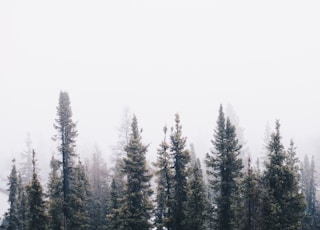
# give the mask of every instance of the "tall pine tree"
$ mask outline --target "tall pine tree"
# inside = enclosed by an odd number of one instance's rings
[[[172,206],[173,202],[173,176],[172,167],[173,169],[172,161],[169,154],[169,145],[166,140],[167,128],[168,127],[164,127],[164,139],[161,143],[158,149],[157,153],[158,155],[157,162],[154,164],[157,168],[156,174],[157,178],[156,183],[157,181],[156,209],[155,207],[155,224],[157,229],[161,230],[165,228],[170,230],[173,229],[173,223],[174,223]]]
[[[266,165],[266,169],[264,177],[264,181],[267,192],[264,198],[263,215],[269,218],[264,218],[263,229],[297,229],[301,228],[304,209],[305,208],[303,195],[300,193],[298,185],[297,176],[295,172],[295,166],[292,155],[289,158],[281,142],[282,138],[280,134],[280,125],[279,121],[276,121],[275,131],[271,136],[268,146],[268,155],[269,159]],[[294,149],[292,146],[292,152]]]
[[[127,155],[124,159],[124,166],[123,170],[127,178],[127,182],[125,188],[122,204],[120,212],[122,225],[120,229],[133,230],[145,230],[151,228],[150,219],[150,212],[152,208],[152,205],[150,201],[150,197],[152,193],[150,186],[151,175],[148,171],[146,164],[146,160],[145,155],[147,151],[147,146],[143,145],[141,141],[141,137],[140,132],[138,127],[137,118],[134,116],[132,120],[131,128],[131,134],[129,142],[125,147]]]
[[[55,121],[54,127],[57,131],[57,135],[55,135],[53,139],[58,142],[58,150],[62,156],[62,166],[63,188],[63,196],[64,202],[63,206],[64,222],[64,229],[66,229],[69,221],[71,210],[68,209],[72,206],[69,203],[71,175],[72,168],[74,167],[74,157],[76,156],[74,148],[75,148],[75,139],[77,136],[76,124],[72,120],[72,113],[69,96],[67,92],[62,92],[61,90],[59,97],[59,104],[57,108],[57,117]]]
[[[214,139],[212,143],[214,147],[210,154],[207,154],[206,160],[207,168],[208,168],[209,182],[214,191],[215,196],[213,205],[216,209],[214,215],[216,219],[216,229],[232,230],[235,222],[235,210],[234,206],[235,202],[235,195],[237,194],[238,186],[237,180],[238,180],[241,174],[242,164],[242,160],[238,158],[241,147],[238,143],[234,126],[231,123],[229,119],[225,120],[222,105],[220,105],[219,114],[217,122],[217,127],[214,133]]]
[[[172,129],[170,137],[170,152],[172,159],[173,157],[174,177],[173,181],[174,195],[173,194],[174,199],[173,210],[174,214],[173,216],[175,221],[174,225],[174,229],[180,230],[185,229],[187,220],[186,212],[187,192],[187,188],[188,190],[187,184],[188,168],[190,164],[190,154],[186,147],[186,137],[182,137],[182,127],[180,124],[180,118],[177,113],[175,116],[175,125]]]

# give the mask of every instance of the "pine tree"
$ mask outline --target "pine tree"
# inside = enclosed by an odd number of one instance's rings
[[[192,168],[192,175],[189,184],[188,194],[187,209],[187,220],[186,229],[195,230],[202,230],[208,228],[207,223],[208,215],[207,210],[208,212],[208,206],[207,208],[208,201],[207,199],[205,185],[204,186],[202,171],[200,161],[201,160],[197,159]]]
[[[70,184],[71,178],[70,174],[74,164],[74,159],[73,159],[76,155],[74,150],[75,146],[75,139],[77,135],[76,124],[72,120],[72,113],[71,109],[69,96],[67,92],[62,92],[61,90],[59,97],[59,104],[57,108],[57,117],[55,121],[54,127],[57,131],[57,135],[55,135],[53,139],[59,143],[58,147],[58,151],[62,154],[62,166],[63,188],[63,195],[64,203],[63,207],[64,221],[64,229],[66,229],[66,226],[69,220],[69,216],[70,212],[69,207],[71,207],[69,203],[70,189]]]
[[[173,159],[174,173],[174,182],[173,186],[174,190],[174,198],[173,211],[175,223],[175,229],[179,230],[185,228],[187,216],[186,218],[187,187],[188,167],[190,163],[190,154],[186,147],[186,137],[182,137],[182,127],[180,124],[180,118],[177,113],[175,116],[175,125],[171,132],[170,139],[170,154]]]
[[[48,218],[46,214],[46,204],[44,200],[43,188],[42,187],[39,180],[36,172],[35,159],[35,153],[33,150],[33,161],[32,159],[33,167],[33,176],[31,182],[27,185],[26,190],[27,194],[28,206],[29,209],[27,221],[27,229],[34,230],[43,230],[47,229],[47,220]]]
[[[240,197],[240,204],[237,208],[236,212],[237,218],[236,217],[238,229],[249,230],[260,230],[262,227],[262,203],[263,205],[262,195],[264,192],[262,184],[262,179],[260,174],[258,170],[253,169],[251,165],[251,158],[248,158],[248,162],[247,171],[244,175],[243,179],[240,184],[239,190],[240,194],[239,199]]]
[[[216,219],[216,228],[218,229],[231,230],[235,221],[235,211],[233,206],[235,201],[235,195],[238,189],[237,181],[241,174],[242,162],[238,157],[240,152],[241,146],[236,138],[235,128],[230,122],[230,120],[225,121],[222,105],[220,105],[219,114],[217,122],[217,127],[214,134],[214,139],[212,143],[215,148],[211,151],[211,155],[207,154],[206,160],[207,168],[208,168],[209,182],[213,190],[215,195],[213,204],[216,208],[214,215]]]
[[[161,230],[165,228],[169,230],[173,228],[173,212],[172,208],[173,200],[173,194],[172,185],[173,181],[172,162],[168,151],[169,149],[169,145],[166,140],[167,127],[164,127],[164,134],[165,136],[159,147],[157,152],[158,156],[157,161],[154,165],[159,169],[156,171],[157,181],[157,193],[156,197],[155,220],[155,225],[158,230]]]
[[[134,116],[132,120],[132,126],[131,136],[128,145],[126,145],[125,150],[127,154],[126,158],[124,158],[124,166],[123,170],[127,178],[127,181],[124,193],[124,195],[120,212],[122,225],[122,229],[131,230],[142,230],[151,228],[150,219],[150,213],[152,206],[150,199],[152,192],[150,188],[150,182],[151,176],[147,169],[145,155],[147,151],[147,146],[143,145],[141,141],[141,138],[136,117]]]
[[[120,206],[119,201],[119,197],[118,190],[115,179],[113,178],[111,183],[111,187],[110,196],[108,207],[108,213],[107,215],[108,225],[107,229],[112,230],[116,230],[120,229],[121,223],[121,221],[119,217],[119,211]]]
[[[72,170],[70,174],[71,178],[70,183],[70,191],[68,199],[69,199],[69,220],[67,224],[68,229],[81,230],[85,230],[89,228],[89,210],[88,197],[90,196],[89,185],[88,179],[86,173],[85,168],[79,160],[78,165]]]
[[[18,207],[18,201],[17,197],[18,193],[18,186],[19,188],[18,181],[18,177],[15,163],[15,159],[12,160],[13,163],[11,172],[9,178],[8,176],[8,180],[9,190],[8,188],[9,195],[9,199],[8,199],[10,207],[9,206],[8,219],[8,230],[14,230],[19,229],[19,224]]]
[[[47,191],[49,200],[48,203],[49,225],[49,229],[56,230],[60,230],[63,226],[63,198],[62,181],[60,173],[60,162],[57,160],[52,156],[51,162],[50,163],[51,171],[49,175],[48,192]]]
[[[268,216],[270,218],[265,218],[263,225],[264,229],[297,229],[301,228],[301,223],[305,206],[303,201],[304,197],[299,191],[297,176],[294,171],[295,165],[287,165],[294,157],[288,161],[288,157],[281,142],[280,127],[279,121],[276,121],[276,126],[275,131],[272,135],[268,147],[269,155],[268,153],[269,160],[266,166],[266,171],[264,176],[264,180],[267,192],[266,194],[264,206],[264,216]]]

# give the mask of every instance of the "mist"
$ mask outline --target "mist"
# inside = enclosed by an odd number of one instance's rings
[[[91,155],[97,145],[108,164],[112,164],[113,146],[117,144],[120,127],[126,110],[137,116],[144,144],[150,144],[146,156],[149,162],[156,160],[156,150],[163,138],[163,126],[174,126],[174,115],[179,112],[183,131],[189,144],[194,143],[196,154],[202,159],[212,146],[211,142],[220,104],[232,107],[238,119],[249,152],[254,158],[261,157],[264,144],[263,140],[267,123],[273,131],[276,118],[280,119],[283,142],[287,147],[291,138],[295,141],[299,157],[315,155],[317,160],[320,147],[320,94],[318,82],[320,73],[320,29],[320,3],[316,1],[301,2],[297,1],[270,1],[266,2],[242,1],[221,2],[200,0],[202,1],[97,1],[93,2],[79,1],[56,1],[52,2],[34,1],[1,1],[0,6],[0,99],[2,110],[0,114],[0,178],[6,178],[10,171],[12,158],[19,160],[20,154],[25,148],[27,134],[30,133],[32,144],[37,153],[42,180],[46,180],[51,156],[57,153],[57,145],[51,139],[56,132],[53,127],[60,90],[67,91],[70,95],[74,121],[76,121],[79,134],[77,141],[77,152],[83,160]]]

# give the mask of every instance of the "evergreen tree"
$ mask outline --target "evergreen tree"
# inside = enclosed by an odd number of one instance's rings
[[[36,172],[35,159],[35,153],[33,150],[33,161],[32,159],[33,167],[33,176],[31,182],[27,185],[26,190],[27,194],[28,206],[29,209],[27,221],[27,229],[34,230],[43,230],[47,229],[47,220],[48,218],[46,214],[46,204],[44,200],[43,188],[42,187],[39,180],[38,180]]]
[[[122,229],[131,230],[140,230],[149,229],[151,226],[149,221],[150,219],[150,212],[152,208],[152,205],[150,201],[150,197],[152,193],[150,186],[150,182],[151,176],[147,169],[145,155],[147,151],[147,146],[143,145],[141,141],[140,131],[139,131],[136,117],[134,116],[132,120],[131,128],[132,126],[131,136],[128,145],[125,146],[125,150],[127,155],[124,159],[124,166],[123,170],[127,178],[127,181],[124,193],[124,195],[120,212],[122,225]]]
[[[116,230],[120,229],[121,223],[121,221],[119,217],[119,210],[120,207],[119,202],[119,196],[117,187],[115,179],[113,178],[111,183],[111,187],[109,203],[108,208],[109,210],[107,216],[108,224],[108,228],[106,229],[112,230]]]
[[[62,156],[62,166],[63,188],[63,196],[64,202],[63,206],[64,222],[64,230],[69,220],[70,209],[68,210],[71,206],[69,203],[70,189],[71,173],[74,163],[74,159],[73,159],[76,155],[74,150],[75,146],[75,139],[77,135],[76,124],[72,120],[72,113],[71,109],[69,96],[67,92],[62,92],[61,90],[59,97],[59,104],[57,108],[57,117],[55,121],[54,127],[57,131],[57,135],[55,135],[53,139],[59,143],[58,150]]]
[[[237,140],[234,126],[231,124],[229,119],[225,120],[223,110],[221,105],[219,110],[219,114],[217,122],[217,127],[214,134],[214,139],[212,143],[215,148],[211,151],[211,155],[207,154],[206,160],[207,168],[208,168],[209,182],[215,194],[213,206],[217,207],[214,214],[216,219],[216,228],[218,229],[231,230],[235,221],[235,211],[233,206],[235,201],[235,196],[238,190],[237,181],[241,175],[242,163],[241,159],[238,159],[241,147]]]
[[[207,205],[208,201],[207,199],[205,185],[204,186],[202,171],[200,161],[201,160],[197,159],[192,168],[192,175],[189,184],[188,194],[187,209],[187,220],[186,229],[195,230],[201,230],[209,228],[207,227],[208,212],[207,214],[208,209]]]
[[[157,181],[157,193],[156,197],[155,220],[156,229],[161,230],[165,228],[169,230],[173,228],[173,212],[172,208],[173,200],[173,194],[172,185],[173,181],[172,162],[168,151],[169,149],[169,145],[166,140],[167,127],[164,127],[164,134],[165,136],[159,147],[157,152],[158,156],[157,161],[154,165],[159,169],[156,171]]]
[[[262,206],[263,204],[262,195],[264,192],[262,184],[262,180],[261,176],[258,171],[253,169],[251,165],[251,158],[248,158],[248,164],[247,171],[244,176],[243,180],[241,181],[239,190],[240,194],[240,205],[237,206],[238,209],[236,211],[237,219],[236,217],[238,229],[249,230],[260,230],[262,227]]]
[[[10,207],[9,208],[8,215],[7,220],[8,218],[8,230],[14,230],[19,229],[19,224],[18,205],[18,198],[17,200],[18,192],[18,186],[19,188],[18,181],[18,177],[15,163],[15,159],[13,159],[13,163],[11,172],[9,178],[8,176],[8,180],[9,190],[8,188],[9,195],[9,199],[8,199]]]
[[[49,175],[48,192],[47,191],[49,200],[48,203],[49,225],[49,229],[56,230],[61,230],[63,226],[63,198],[62,181],[60,173],[60,162],[57,160],[52,156],[51,162],[50,163],[51,171]]]
[[[303,201],[304,197],[299,191],[297,176],[292,168],[296,167],[293,165],[287,165],[288,162],[292,161],[292,159],[288,161],[288,157],[281,142],[280,127],[279,121],[276,121],[276,130],[271,136],[271,138],[268,147],[269,155],[268,153],[269,160],[266,166],[266,171],[264,177],[265,184],[267,192],[266,194],[264,206],[264,215],[269,217],[264,219],[263,228],[266,229],[301,229],[301,222],[305,206]]]
[[[185,229],[187,220],[186,212],[187,192],[187,184],[188,168],[190,161],[190,154],[186,147],[186,137],[182,137],[182,127],[180,124],[180,118],[177,113],[175,116],[175,126],[172,130],[170,137],[170,154],[173,159],[174,173],[174,182],[173,186],[174,190],[174,194],[173,215],[175,223],[173,224],[175,225],[174,229],[179,230]]]
[[[68,229],[75,230],[85,230],[89,228],[89,210],[88,197],[90,196],[89,185],[88,179],[86,173],[85,168],[79,160],[78,165],[72,170],[70,174],[71,178],[70,183],[70,193],[68,198],[69,200],[69,220],[67,224]]]

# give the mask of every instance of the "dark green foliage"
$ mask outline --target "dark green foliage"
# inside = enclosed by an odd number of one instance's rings
[[[53,157],[52,158],[50,163],[51,171],[49,175],[48,192],[48,196],[49,200],[48,203],[49,225],[49,229],[56,230],[60,230],[63,226],[63,200],[62,179],[60,173],[60,162]]]
[[[75,146],[75,139],[77,135],[76,124],[72,120],[72,113],[71,109],[69,96],[67,92],[62,92],[61,90],[59,97],[59,104],[57,108],[57,117],[55,121],[54,127],[57,131],[57,135],[55,135],[53,139],[59,143],[58,147],[58,151],[62,154],[62,166],[63,188],[63,193],[64,203],[63,207],[64,221],[64,226],[68,222],[69,216],[67,215],[71,213],[71,211],[67,209],[71,206],[69,202],[71,175],[70,176],[74,163],[74,159],[73,159],[76,155],[74,150]]]
[[[262,227],[262,213],[263,197],[262,195],[264,192],[261,175],[260,175],[258,170],[254,170],[251,165],[251,160],[252,159],[248,158],[248,164],[247,171],[244,175],[243,179],[239,183],[239,190],[240,196],[238,196],[238,203],[236,211],[236,224],[238,227],[238,229],[249,230],[260,230]]]
[[[127,155],[124,159],[124,166],[123,170],[127,178],[127,181],[122,202],[120,213],[121,225],[122,223],[121,229],[131,230],[142,230],[151,228],[150,219],[150,214],[152,206],[150,199],[152,192],[150,185],[151,174],[147,170],[145,155],[147,151],[147,146],[142,144],[139,130],[136,117],[134,116],[132,120],[132,126],[131,136],[128,145],[125,146],[125,150]]]
[[[141,136],[136,117],[132,119],[130,137],[128,133],[128,115],[121,130],[120,141],[115,149],[116,163],[110,174],[99,151],[95,152],[91,162],[86,167],[80,163],[75,164],[75,140],[77,136],[76,124],[72,120],[72,115],[69,96],[66,92],[60,92],[57,116],[54,126],[58,133],[54,138],[58,143],[58,150],[62,157],[61,161],[52,157],[46,201],[33,158],[32,177],[30,177],[29,158],[32,143],[27,140],[26,162],[19,171],[18,175],[14,159],[11,172],[8,178],[10,207],[1,224],[0,229],[18,230],[22,229],[83,230],[89,229],[104,230],[205,230],[209,229],[226,230],[283,230],[318,229],[320,219],[316,207],[315,163],[313,157],[311,164],[306,157],[300,174],[295,144],[291,140],[289,148],[285,150],[281,142],[280,125],[277,120],[274,134],[268,136],[266,149],[268,157],[264,172],[260,174],[260,168],[254,169],[249,158],[248,167],[244,169],[239,155],[242,150],[235,127],[225,116],[221,105],[212,143],[213,147],[206,157],[208,185],[204,184],[200,161],[196,157],[194,146],[190,144],[190,152],[186,147],[187,138],[182,135],[182,128],[179,115],[175,114],[175,124],[171,130],[170,137],[167,142],[167,127],[164,128],[164,138],[157,150],[157,161],[154,165],[156,178],[155,183],[156,193],[154,210],[151,200],[153,192],[151,186],[151,169],[148,169],[146,161],[147,146],[142,143]],[[240,141],[245,144],[243,136]]]
[[[268,146],[268,152],[269,161],[266,165],[266,171],[264,176],[264,180],[267,192],[264,198],[263,215],[270,218],[264,218],[263,229],[301,229],[301,223],[305,207],[303,194],[299,192],[298,182],[295,167],[294,154],[291,152],[288,156],[281,142],[280,127],[279,120],[276,123],[276,130],[271,136]],[[293,143],[290,151],[294,151]]]
[[[192,168],[191,178],[189,183],[187,207],[187,214],[186,229],[193,230],[202,230],[207,228],[208,212],[208,202],[206,194],[206,189],[204,184],[200,161],[201,160],[197,159]]]
[[[119,215],[119,211],[120,206],[119,201],[119,195],[118,190],[115,179],[112,179],[111,187],[110,196],[108,207],[108,211],[107,218],[108,222],[107,229],[111,230],[115,230],[120,229],[121,223],[121,221]]]
[[[46,230],[47,228],[47,222],[48,218],[46,214],[46,204],[44,200],[43,188],[42,187],[39,180],[35,170],[35,153],[33,150],[33,176],[31,182],[27,185],[26,189],[27,195],[28,207],[29,211],[27,217],[27,229],[32,230]]]
[[[155,213],[155,225],[158,230],[164,229],[165,226],[168,229],[172,229],[174,221],[173,216],[173,182],[172,161],[169,154],[168,149],[169,151],[169,146],[166,141],[166,137],[167,129],[168,128],[164,127],[164,132],[165,136],[159,147],[157,152],[158,156],[157,161],[154,165],[159,169],[156,171],[157,181],[157,186],[156,207],[154,211]]]
[[[89,228],[89,210],[88,197],[90,196],[89,185],[88,179],[86,173],[84,166],[80,162],[71,172],[70,188],[70,192],[68,195],[68,209],[69,213],[68,214],[69,218],[67,224],[67,229],[74,230],[84,230]]]
[[[19,188],[18,182],[17,169],[16,171],[15,159],[13,159],[13,163],[11,172],[9,178],[8,176],[9,194],[9,198],[8,200],[10,205],[7,220],[8,218],[8,230],[15,230],[19,228],[19,224],[18,205],[18,201],[17,197],[18,193],[18,186]]]
[[[188,166],[190,163],[190,154],[186,147],[186,137],[182,137],[182,127],[180,124],[180,118],[177,113],[175,116],[175,125],[170,136],[170,154],[173,159],[174,175],[173,186],[174,192],[173,215],[175,223],[174,222],[175,229],[179,230],[180,229],[185,229],[186,221],[187,218],[186,213],[187,191],[187,186]]]
[[[233,224],[235,221],[235,211],[233,206],[235,201],[235,195],[238,189],[237,182],[238,178],[241,176],[242,162],[238,157],[240,153],[241,145],[239,145],[237,140],[234,126],[231,124],[229,119],[225,120],[222,106],[220,106],[218,119],[217,122],[217,127],[215,130],[213,144],[214,148],[211,152],[211,155],[207,154],[206,164],[207,164],[209,178],[209,182],[215,194],[214,201],[214,205],[216,208],[214,216],[216,217],[216,228],[221,229],[228,230],[233,228]]]

